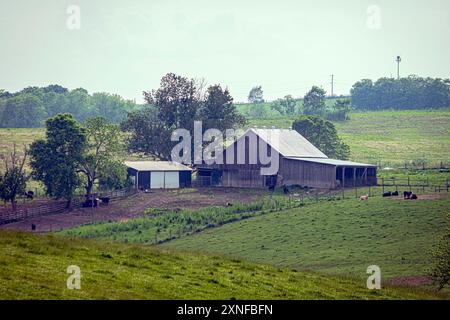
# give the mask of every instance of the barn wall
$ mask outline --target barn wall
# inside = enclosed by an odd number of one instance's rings
[[[336,184],[336,179],[335,166],[331,165],[295,160],[281,158],[279,174],[282,176],[282,180],[278,183],[289,185],[299,185],[318,188],[335,188]]]

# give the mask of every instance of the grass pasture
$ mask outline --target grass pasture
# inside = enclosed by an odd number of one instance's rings
[[[168,242],[164,246],[190,251],[203,251],[215,254],[224,254],[231,257],[244,258],[257,263],[270,263],[276,266],[313,270],[333,274],[349,275],[362,278],[366,276],[366,268],[373,264],[379,265],[384,279],[390,279],[406,276],[421,276],[425,274],[430,262],[430,252],[439,234],[444,232],[446,224],[445,215],[450,209],[450,199],[447,194],[441,194],[441,198],[413,201],[391,198],[374,197],[365,202],[354,198],[348,198],[343,200],[325,201],[299,208],[276,212],[229,224],[200,233]]]
[[[427,167],[440,165],[441,161],[446,164],[450,163],[450,109],[443,110],[415,110],[368,112],[350,113],[350,120],[343,122],[335,122],[339,135],[350,147],[352,160],[377,164],[387,166],[403,167],[405,164],[419,166],[424,162]],[[290,128],[295,117],[276,117],[264,119],[249,119],[248,127],[256,125],[269,127]]]
[[[365,288],[365,282],[349,278],[326,276],[310,272],[306,272],[255,264],[235,259],[228,259],[219,256],[176,252],[162,248],[61,237],[53,235],[38,236],[26,233],[0,231],[0,299],[222,299],[226,300],[231,299],[448,299],[447,295],[420,289],[384,286],[381,290],[371,291]],[[68,276],[66,272],[68,265],[78,265],[81,271],[81,290],[70,290],[65,286]]]

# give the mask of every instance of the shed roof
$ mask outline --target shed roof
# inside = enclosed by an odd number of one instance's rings
[[[316,158],[326,158],[328,157],[305,138],[295,130],[289,129],[277,129],[255,128],[250,128],[243,136],[247,135],[249,132],[253,132],[268,144],[280,154],[285,157],[293,157]]]
[[[182,164],[176,162],[166,161],[124,161],[125,165],[130,168],[134,169],[138,171],[192,171],[192,169]]]
[[[312,162],[332,165],[339,166],[360,167],[376,167],[375,165],[360,163],[335,159],[325,158],[313,158],[293,157],[286,157],[287,159]]]

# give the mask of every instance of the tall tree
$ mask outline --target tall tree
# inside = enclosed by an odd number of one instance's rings
[[[26,161],[27,155],[27,149],[25,146],[22,155],[17,154],[16,145],[14,144],[12,152],[8,155],[4,157],[4,167],[5,169],[3,174],[0,174],[0,198],[6,202],[8,201],[11,202],[12,208],[14,212],[16,209],[16,199],[18,195],[25,193],[26,188],[26,184],[28,177],[24,170],[24,166]]]
[[[61,114],[46,120],[46,135],[45,139],[39,139],[34,141],[30,148],[31,165],[33,178],[44,183],[47,195],[57,198],[63,198],[67,200],[67,207],[71,207],[71,202],[77,188],[81,186],[81,180],[77,172],[80,164],[83,160],[83,156],[86,148],[86,130],[75,120],[71,114]]]
[[[313,86],[309,92],[304,96],[303,103],[303,110],[304,114],[309,115],[324,115],[326,108],[325,99],[326,95],[325,97],[326,91],[316,86]]]
[[[110,123],[105,119],[101,117],[95,117],[87,120],[85,124],[86,132],[86,149],[82,159],[79,162],[78,172],[82,173],[84,177],[84,187],[86,190],[86,197],[90,200],[94,185],[99,179],[103,179],[104,181],[108,181],[110,175],[115,177],[123,175],[122,158],[125,147],[122,141],[121,132],[118,125]],[[121,180],[124,181],[124,176]]]
[[[248,101],[251,103],[263,103],[264,101],[263,95],[263,91],[261,86],[254,86],[250,91],[248,97]]]
[[[245,119],[242,115],[238,113],[233,103],[233,99],[227,89],[222,89],[220,85],[211,85],[206,91],[205,100],[201,103],[201,107],[199,111],[199,117],[203,122],[203,129],[205,130],[211,128],[219,129],[224,132],[227,129],[232,129],[245,124]]]
[[[142,153],[163,160],[170,160],[171,152],[174,145],[171,139],[171,130],[167,128],[164,122],[160,121],[159,112],[155,107],[148,106],[141,110],[137,110],[129,113],[125,121],[121,125],[121,129],[126,132],[125,138],[127,146],[129,152],[134,153]]]
[[[155,106],[158,111],[158,117],[164,124],[168,128],[174,129],[178,128],[191,129],[193,126],[193,120],[196,116],[199,105],[199,103],[194,80],[171,73],[169,73],[161,79],[160,87],[156,90],[144,92],[144,98],[148,104]]]
[[[296,112],[297,103],[295,99],[290,95],[286,95],[284,98],[278,99],[274,102],[272,103],[271,107],[272,109],[277,111],[282,115],[294,115]]]
[[[303,115],[294,121],[292,128],[298,132],[329,157],[343,160],[347,160],[349,158],[350,152],[348,145],[341,141],[332,122],[326,120],[318,116],[312,115]]]
[[[195,119],[203,121],[203,129],[211,128],[226,129],[231,129],[242,124],[246,120],[237,113],[231,96],[227,89],[223,90],[219,85],[209,86],[205,93],[199,92],[194,80],[170,73],[162,78],[160,89],[144,92],[144,97],[148,104],[146,109],[130,112],[121,126],[123,130],[129,132],[126,138],[128,149],[133,152],[139,152],[168,161],[171,156],[171,151],[177,142],[171,142],[171,135],[174,129],[187,129],[193,136],[193,127]]]

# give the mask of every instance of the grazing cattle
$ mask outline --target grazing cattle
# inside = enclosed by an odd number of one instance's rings
[[[394,191],[396,192],[392,192],[392,196],[398,196],[399,195],[398,191]]]
[[[410,199],[410,198],[412,194],[412,192],[406,191],[404,191],[403,195],[405,200],[406,199]]]
[[[366,195],[362,195],[361,197],[360,195],[360,200],[368,200],[368,197],[370,196]]]
[[[102,204],[107,205],[109,204],[110,198],[108,197],[101,197],[100,200]]]
[[[388,197],[393,195],[391,191],[383,193],[383,197]]]
[[[418,199],[418,198],[416,194],[411,194],[410,199],[415,199],[413,200]]]
[[[233,204],[228,202],[227,201],[226,206],[230,207],[234,205]]]
[[[33,199],[34,195],[34,192],[32,191],[27,191],[25,194],[25,195],[27,198],[28,199]]]
[[[98,200],[97,199],[91,200],[90,199],[86,200],[86,201],[82,203],[82,207],[97,207],[98,203]]]

